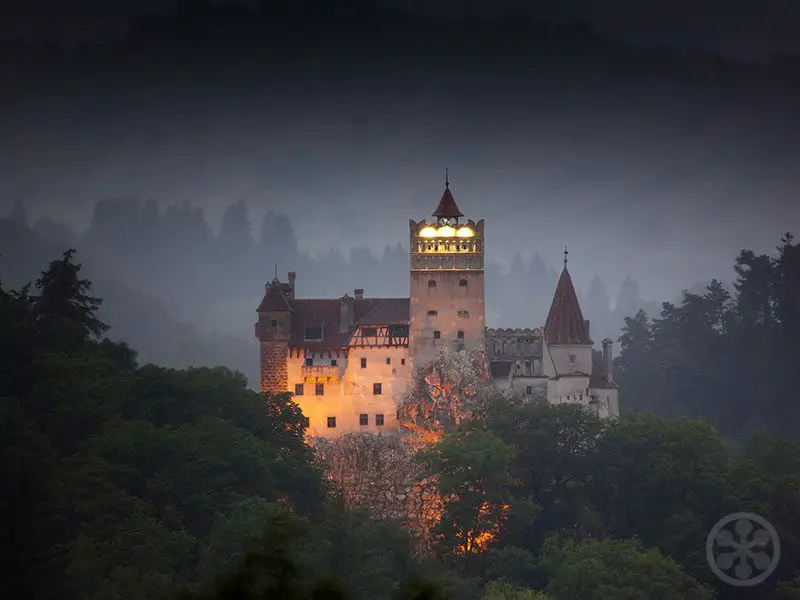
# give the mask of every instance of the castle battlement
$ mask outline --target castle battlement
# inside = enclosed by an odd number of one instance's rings
[[[410,278],[409,298],[368,298],[360,288],[339,298],[305,299],[296,297],[296,272],[290,272],[286,283],[276,278],[267,283],[264,296],[258,307],[255,334],[260,343],[261,391],[267,393],[291,392],[303,411],[310,436],[332,437],[355,432],[380,433],[398,432],[398,407],[407,398],[415,373],[429,364],[443,349],[456,350],[485,347],[493,382],[501,392],[552,401],[582,403],[601,416],[618,416],[618,388],[610,375],[613,361],[611,340],[603,340],[603,361],[594,361],[588,322],[583,317],[565,261],[548,317],[543,328],[486,328],[484,270],[485,220],[461,222],[462,215],[447,182],[431,222],[409,220]]]

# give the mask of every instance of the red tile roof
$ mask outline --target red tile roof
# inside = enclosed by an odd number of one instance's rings
[[[593,343],[590,337],[588,327],[584,319],[572,281],[568,271],[566,265],[559,279],[545,325],[545,338],[548,344],[563,345],[572,344],[589,345]]]
[[[589,389],[617,389],[618,385],[614,382],[609,380],[605,369],[600,362],[594,360],[591,376],[590,374]]]
[[[460,211],[450,190],[448,185],[446,188],[435,211],[432,213],[434,217],[448,217],[446,218],[460,217],[464,216]]]
[[[345,332],[340,332],[341,306],[341,299],[297,299],[285,301],[292,311],[291,319],[290,346],[297,348],[313,347],[344,348],[348,346],[352,334],[357,325],[386,325],[409,324],[410,302],[408,298],[360,298],[352,299],[354,306],[354,324]],[[305,340],[307,328],[322,328],[322,340]],[[264,307],[270,294],[269,289],[258,311],[274,310]]]
[[[266,292],[257,310],[259,312],[288,312],[292,310],[286,297],[278,280],[274,279],[267,287]]]

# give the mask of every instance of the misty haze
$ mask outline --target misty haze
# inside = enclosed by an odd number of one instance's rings
[[[800,228],[800,58],[795,14],[766,17],[742,1],[728,19],[683,5],[652,19],[620,0],[607,14],[579,1],[535,10],[522,4],[353,2],[185,2],[58,9],[47,2],[8,10],[0,35],[0,385],[9,476],[5,517],[18,523],[4,541],[21,549],[7,569],[8,597],[84,599],[229,598],[250,568],[241,558],[273,548],[302,572],[263,597],[430,598],[568,600],[621,598],[793,600],[800,597],[800,414],[797,407],[800,315]],[[781,560],[756,588],[727,584],[708,563],[705,537],[719,519],[738,512],[758,513],[780,534]],[[754,24],[737,45],[734,22]],[[671,20],[693,23],[676,34]]]

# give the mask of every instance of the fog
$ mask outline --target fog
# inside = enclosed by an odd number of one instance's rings
[[[498,282],[486,312],[492,326],[541,326],[566,246],[570,249],[570,270],[583,298],[597,276],[610,297],[606,309],[588,308],[589,317],[614,336],[626,315],[591,315],[615,309],[617,294],[628,276],[638,285],[639,302],[657,313],[660,303],[713,278],[731,281],[733,259],[743,247],[769,253],[785,231],[795,229],[800,215],[798,80],[777,64],[747,65],[698,53],[642,50],[580,29],[546,27],[541,24],[370,15],[372,26],[346,16],[330,25],[310,17],[298,35],[282,34],[296,16],[283,13],[255,18],[235,12],[209,15],[197,9],[195,30],[178,32],[170,22],[143,23],[129,39],[69,54],[35,47],[5,46],[2,72],[16,82],[2,97],[4,124],[0,147],[0,215],[21,203],[38,238],[3,242],[0,275],[23,282],[43,264],[29,260],[31,243],[57,257],[68,237],[91,268],[164,306],[170,323],[187,321],[199,330],[232,337],[251,351],[254,311],[266,280],[296,269],[300,294],[337,296],[361,286],[371,295],[407,295],[407,255],[408,219],[428,218],[443,191],[445,168],[449,168],[452,192],[467,218],[487,220],[487,259]],[[98,220],[97,202],[119,198],[166,207],[185,204],[203,210],[193,232],[180,229],[178,216],[160,229],[135,229],[133,212]],[[245,226],[223,244],[222,215],[239,200],[245,204],[254,242],[235,248]],[[324,267],[332,248],[345,260],[355,250],[350,266]],[[136,335],[143,325],[120,314],[125,335]],[[264,231],[284,243],[259,238],[263,218],[270,211]],[[229,365],[253,373],[256,354],[250,365]],[[293,229],[274,220],[283,213]]]

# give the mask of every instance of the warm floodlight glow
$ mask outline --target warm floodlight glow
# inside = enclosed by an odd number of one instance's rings
[[[438,231],[434,227],[426,226],[419,232],[419,236],[422,237],[429,238],[436,237]]]
[[[438,235],[442,237],[453,237],[456,233],[455,227],[447,226],[441,226],[438,231]]]
[[[475,236],[474,235],[474,231],[470,228],[465,226],[458,229],[457,233],[457,237],[463,238],[467,238]]]

